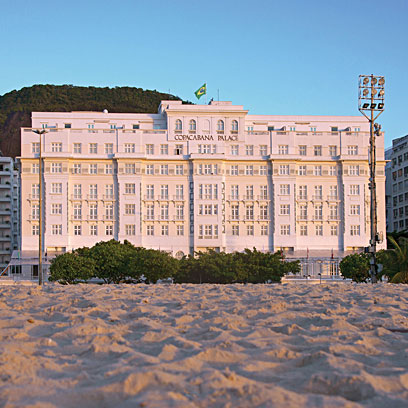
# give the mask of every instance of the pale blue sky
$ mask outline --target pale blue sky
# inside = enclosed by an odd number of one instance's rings
[[[393,138],[408,134],[407,114],[408,86],[408,0],[371,1],[361,0],[288,0],[284,1],[180,0],[165,1],[125,0],[114,1],[96,0],[0,0],[0,94],[35,84],[70,84],[86,86],[132,86],[172,93],[196,103],[193,92],[206,81],[208,85],[208,98],[217,98],[217,88],[221,99],[244,105],[253,114],[280,114],[359,115],[357,104],[358,74],[372,74],[386,76],[386,110],[379,119],[386,134],[386,146],[390,145]]]

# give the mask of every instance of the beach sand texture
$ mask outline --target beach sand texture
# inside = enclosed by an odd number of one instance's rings
[[[286,407],[370,407],[393,408],[408,407],[408,285],[377,284],[285,285],[93,285],[63,286],[56,284],[48,284],[42,287],[0,286],[0,407],[62,408],[69,407]]]

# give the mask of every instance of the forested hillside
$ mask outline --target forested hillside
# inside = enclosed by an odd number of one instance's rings
[[[20,127],[29,127],[31,123],[31,111],[49,111],[53,112],[62,111],[101,111],[106,108],[111,112],[120,112],[129,113],[133,112],[146,113],[156,113],[161,99],[181,99],[172,95],[133,87],[98,88],[94,87],[81,87],[70,85],[55,86],[51,85],[36,85],[7,93],[0,97],[0,148],[4,156],[17,157],[20,153]]]

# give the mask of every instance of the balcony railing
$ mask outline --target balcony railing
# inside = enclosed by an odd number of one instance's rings
[[[308,200],[308,196],[306,195],[298,195],[297,198],[298,201],[306,201]]]
[[[173,195],[173,200],[178,201],[184,201],[184,195]]]
[[[96,194],[88,194],[87,197],[88,200],[98,200],[98,195]]]
[[[312,199],[315,200],[323,200],[323,195],[319,194],[320,195],[313,195]]]
[[[103,200],[110,201],[114,201],[115,199],[113,194],[104,194],[103,196]]]
[[[81,200],[82,198],[82,194],[71,194],[71,200]]]

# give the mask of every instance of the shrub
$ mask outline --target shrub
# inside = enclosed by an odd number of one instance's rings
[[[72,284],[87,281],[93,277],[95,272],[95,264],[93,260],[85,256],[74,253],[66,253],[56,257],[51,261],[49,281],[57,281],[63,284]]]

